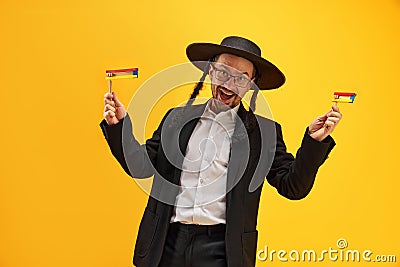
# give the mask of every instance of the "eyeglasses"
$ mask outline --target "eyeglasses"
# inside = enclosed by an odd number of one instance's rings
[[[236,86],[245,88],[246,87],[253,81],[250,79],[245,75],[241,75],[237,76],[231,75],[226,71],[222,69],[218,69],[215,65],[217,64],[212,64],[215,74],[216,79],[217,79],[222,82],[226,82],[230,80],[232,78],[234,79],[234,83]]]

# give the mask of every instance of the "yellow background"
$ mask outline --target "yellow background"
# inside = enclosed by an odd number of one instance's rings
[[[190,1],[186,0],[172,1],[77,1],[22,0],[18,1],[2,1],[0,5],[1,90],[0,233],[0,267],[38,266],[105,266],[130,267],[138,225],[148,196],[121,169],[111,155],[98,125],[102,118],[104,94],[107,88],[104,78],[105,68],[139,67],[141,78],[114,84],[120,98],[127,106],[136,89],[148,78],[167,67],[186,62],[185,49],[188,43],[202,41],[219,43],[226,35],[239,35],[250,38],[260,45],[264,55],[280,67],[287,77],[287,83],[279,90],[265,92],[275,119],[282,124],[288,151],[296,152],[305,128],[316,116],[324,113],[330,108],[333,91],[356,91],[358,96],[354,104],[340,104],[344,118],[334,133],[337,145],[320,171],[311,194],[305,200],[294,202],[282,198],[267,184],[264,189],[260,207],[258,248],[295,250],[336,248],[336,239],[343,237],[348,241],[349,249],[370,250],[377,254],[395,254],[400,262],[400,248],[399,186],[399,66],[400,0],[276,1]],[[259,260],[257,266],[310,265],[309,263],[282,263]],[[311,265],[323,266],[361,266],[357,264],[325,261]],[[154,130],[162,114],[158,114],[147,123],[146,136]],[[183,90],[178,96],[185,100],[191,88]],[[172,107],[171,103],[164,103],[160,113]],[[399,263],[380,263],[379,266],[399,266]]]

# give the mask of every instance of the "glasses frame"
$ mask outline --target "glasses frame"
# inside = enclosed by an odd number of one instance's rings
[[[248,77],[246,74],[238,75],[237,76],[229,74],[226,70],[220,69],[215,66],[216,64],[215,62],[211,64],[212,66],[212,72],[224,72],[227,74],[227,78],[226,80],[222,80],[217,77],[217,75],[214,75],[217,80],[223,82],[223,83],[228,82],[233,77],[234,85],[241,88],[246,88],[250,85],[249,84],[253,83],[254,76],[253,78]],[[247,81],[247,82],[244,86],[237,84],[237,78],[245,77]]]

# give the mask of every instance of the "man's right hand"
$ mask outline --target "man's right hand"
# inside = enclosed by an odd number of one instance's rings
[[[106,93],[104,96],[104,103],[105,105],[104,112],[103,116],[106,121],[108,125],[112,125],[116,124],[126,116],[126,111],[123,105],[118,99],[114,91],[111,93]]]

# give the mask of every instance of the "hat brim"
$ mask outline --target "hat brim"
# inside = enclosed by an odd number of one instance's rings
[[[272,63],[265,59],[256,55],[245,51],[230,47],[216,44],[208,43],[194,43],[189,45],[186,49],[186,53],[189,60],[198,68],[203,71],[207,62],[214,56],[220,54],[226,53],[235,55],[246,59],[252,62],[256,67],[260,75],[260,76],[257,86],[258,84],[259,89],[264,90],[275,89],[281,87],[285,82],[285,77],[283,73]]]

